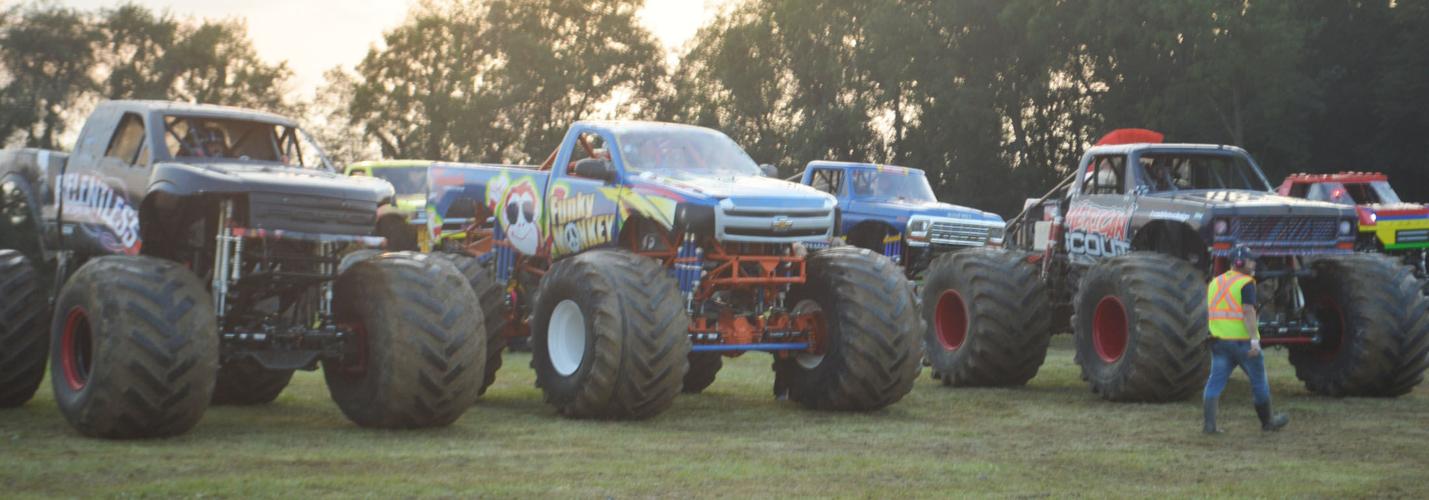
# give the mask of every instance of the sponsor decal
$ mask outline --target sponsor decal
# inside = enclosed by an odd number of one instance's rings
[[[1083,263],[1103,257],[1122,255],[1130,251],[1130,244],[1126,237],[1131,213],[1135,211],[1135,204],[1124,210],[1100,206],[1092,203],[1075,204],[1068,212],[1067,218],[1068,232],[1066,237],[1068,252],[1073,261]]]
[[[488,183],[486,197],[490,209],[497,215],[497,219],[507,239],[516,250],[526,255],[535,255],[539,249],[542,238],[540,222],[542,215],[542,204],[531,176],[520,176],[513,179],[508,173],[503,172]]]
[[[595,194],[581,193],[571,194],[569,187],[559,183],[552,191],[549,219],[553,232],[559,232],[558,236],[553,235],[553,255],[562,255],[572,253],[611,242],[617,232],[615,211],[603,200]],[[607,210],[597,210],[598,203]]]
[[[104,178],[86,174],[64,174],[56,177],[55,195],[56,203],[63,203],[64,218],[82,224],[107,250],[130,255],[138,254],[141,243],[139,236],[139,213],[121,193],[114,190]]]

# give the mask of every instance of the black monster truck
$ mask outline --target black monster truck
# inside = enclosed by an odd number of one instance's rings
[[[330,393],[343,412],[360,426],[421,427],[450,424],[474,401],[481,383],[484,343],[480,312],[468,307],[476,296],[452,264],[416,254],[343,253],[349,248],[381,246],[383,239],[371,236],[378,204],[393,196],[388,182],[339,176],[295,122],[279,116],[224,107],[153,102],[102,102],[86,122],[72,154],[28,149],[0,151],[0,364],[0,407],[17,407],[32,397],[42,377],[48,349],[54,391],[60,411],[82,434],[110,438],[160,437],[182,433],[194,426],[209,404],[259,404],[274,400],[296,370],[323,366]]]
[[[1287,346],[1298,377],[1315,393],[1337,396],[1400,396],[1421,381],[1429,357],[1429,315],[1410,268],[1379,256],[1354,254],[1355,216],[1354,208],[1277,196],[1246,151],[1228,146],[1160,143],[1160,134],[1141,130],[1116,131],[1086,153],[1074,174],[1041,199],[1034,200],[1009,224],[1007,248],[952,253],[935,261],[925,284],[927,342],[936,375],[947,385],[974,386],[1022,385],[1034,376],[1044,360],[1050,334],[1071,327],[1083,376],[1095,392],[1112,401],[1167,401],[1188,398],[1203,385],[1208,368],[1206,295],[1208,278],[1226,270],[1226,253],[1239,244],[1260,255],[1258,271],[1262,344]]]

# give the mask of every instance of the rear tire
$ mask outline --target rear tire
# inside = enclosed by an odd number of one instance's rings
[[[987,249],[976,249],[938,256],[929,267],[923,286],[923,318],[927,324],[924,343],[936,377],[946,386],[1023,386],[1036,375],[1045,360],[1050,338],[1051,307],[1045,285],[1040,281],[1037,269],[1025,260],[1026,253]]]
[[[243,406],[267,404],[275,400],[291,381],[295,370],[270,370],[247,357],[223,364],[218,371],[212,401],[212,405],[226,405]]]
[[[1206,284],[1197,270],[1184,260],[1158,253],[1136,252],[1099,262],[1084,275],[1075,299],[1073,323],[1076,343],[1076,360],[1093,391],[1106,400],[1122,402],[1167,402],[1187,399],[1199,390],[1208,376],[1209,356],[1204,346],[1209,335],[1206,307]]]
[[[1410,392],[1423,378],[1423,373],[1429,365],[1429,311],[1411,269],[1382,256],[1357,255],[1317,260],[1311,264],[1317,275],[1306,281],[1307,304],[1322,323],[1327,344],[1318,347],[1297,346],[1290,348],[1290,361],[1308,390],[1317,394],[1339,397],[1349,396],[1396,397]]]
[[[470,306],[478,301],[463,277],[449,262],[426,255],[395,251],[358,262],[337,278],[334,314],[339,324],[349,325],[357,332],[355,355],[343,360],[324,360],[323,371],[332,398],[347,417],[359,426],[381,428],[419,428],[445,426],[458,419],[475,401],[482,384],[485,341],[480,310]]]
[[[806,308],[815,308],[823,312],[824,344],[820,355],[796,354],[776,361],[776,393],[785,388],[790,399],[812,409],[843,411],[866,411],[879,409],[897,402],[911,390],[921,369],[922,347],[919,336],[923,327],[914,298],[901,269],[888,258],[869,250],[852,247],[838,247],[812,253],[806,263],[807,281],[792,292],[790,298],[796,313]]]
[[[494,382],[496,373],[503,364],[502,353],[507,344],[507,340],[503,335],[507,328],[508,318],[504,289],[496,280],[495,275],[476,258],[467,255],[442,253],[434,254],[451,262],[466,279],[478,298],[479,305],[483,313],[486,339],[485,363],[484,368],[485,375],[478,394],[484,394]]]
[[[13,408],[24,404],[32,398],[40,384],[44,374],[49,337],[45,329],[48,305],[41,276],[23,253],[12,250],[0,250],[0,408]]]
[[[698,394],[714,383],[723,363],[723,356],[715,352],[693,352],[688,355],[689,369],[683,380],[682,392],[689,394]]]
[[[691,346],[688,336],[689,321],[672,279],[656,261],[619,250],[593,250],[556,262],[541,281],[532,328],[532,364],[546,401],[563,415],[578,418],[637,419],[653,417],[668,408],[681,390]]]
[[[176,263],[149,257],[109,256],[92,260],[73,274],[58,298],[51,330],[51,377],[58,408],[75,429],[86,436],[120,439],[164,437],[185,433],[199,421],[211,400],[218,368],[218,331],[211,297],[195,275]]]

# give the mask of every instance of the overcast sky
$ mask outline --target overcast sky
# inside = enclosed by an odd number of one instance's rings
[[[287,61],[294,74],[292,89],[307,97],[322,80],[322,73],[333,66],[341,65],[351,69],[381,37],[382,32],[401,23],[412,1],[406,0],[138,0],[139,4],[161,11],[166,10],[180,17],[213,18],[241,18],[247,21],[249,35],[261,57],[270,62]],[[641,20],[661,41],[672,54],[680,47],[729,0],[646,0],[646,6],[640,13]],[[90,10],[117,5],[116,0],[61,0],[60,3]]]

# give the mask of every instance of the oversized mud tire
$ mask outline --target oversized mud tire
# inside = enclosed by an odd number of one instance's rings
[[[693,352],[688,355],[689,363],[689,369],[683,380],[682,392],[689,394],[697,394],[709,387],[716,379],[718,373],[722,367],[723,361],[723,356],[715,352]]]
[[[355,329],[357,339],[351,356],[341,360],[324,360],[323,369],[331,397],[349,419],[360,426],[380,428],[422,428],[448,425],[461,416],[476,400],[484,378],[485,338],[480,309],[470,306],[478,300],[463,276],[447,260],[406,252],[385,253],[354,264],[335,283],[335,314],[337,322]]]
[[[32,398],[41,382],[46,364],[49,336],[45,328],[48,308],[42,277],[24,254],[13,250],[0,250],[0,409],[21,406]]]
[[[1299,379],[1314,393],[1338,397],[1348,396],[1395,397],[1409,392],[1420,382],[1429,363],[1429,313],[1411,269],[1387,258],[1373,255],[1356,255],[1316,260],[1311,264],[1316,276],[1303,282],[1308,306],[1322,325],[1321,335],[1326,342],[1319,346],[1295,346],[1290,349],[1290,360]]]
[[[911,390],[921,368],[923,347],[919,337],[923,327],[913,294],[901,269],[888,258],[869,250],[853,247],[836,247],[811,254],[806,263],[807,275],[806,283],[792,291],[790,298],[795,313],[822,312],[825,344],[821,354],[799,354],[775,361],[776,392],[787,391],[788,398],[812,409],[843,411],[864,411],[880,409],[898,401]]]
[[[243,358],[223,364],[219,369],[212,399],[212,404],[242,406],[266,404],[275,400],[291,381],[295,370],[269,370],[251,359]]]
[[[166,437],[187,432],[199,421],[210,402],[218,368],[218,329],[211,297],[196,276],[177,263],[148,257],[110,256],[93,259],[74,273],[58,297],[51,327],[51,378],[58,408],[75,429],[87,436],[116,439]]]
[[[507,328],[508,319],[504,288],[498,283],[494,274],[476,258],[467,255],[442,253],[444,254],[433,254],[446,259],[456,266],[476,294],[483,316],[486,335],[485,374],[479,394],[483,394],[494,382],[496,373],[503,364],[502,355],[508,341],[503,335]]]
[[[1076,360],[1092,390],[1106,400],[1122,402],[1163,402],[1183,400],[1194,394],[1203,386],[1209,371],[1209,355],[1204,345],[1209,335],[1206,307],[1206,284],[1197,270],[1184,260],[1158,253],[1135,252],[1105,260],[1093,266],[1084,276],[1074,301],[1073,325],[1076,345]]]
[[[688,336],[689,321],[672,279],[656,261],[620,250],[593,250],[556,262],[543,278],[533,316],[532,335],[532,364],[546,401],[563,415],[576,418],[639,419],[651,417],[668,408],[681,390],[691,346]]]
[[[927,325],[923,343],[936,378],[947,386],[1017,386],[1025,384],[1036,375],[1045,359],[1050,337],[1051,308],[1048,293],[1035,267],[1027,262],[1025,253],[992,249],[976,249],[941,255],[930,264],[923,286],[923,318]]]

